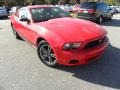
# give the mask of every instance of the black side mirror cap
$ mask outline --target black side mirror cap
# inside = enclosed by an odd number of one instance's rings
[[[28,21],[30,19],[26,18],[21,18],[20,21]]]
[[[27,22],[29,25],[30,23],[30,19],[26,18],[21,18],[20,21]]]

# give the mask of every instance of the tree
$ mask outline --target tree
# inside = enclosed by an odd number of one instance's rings
[[[119,5],[120,4],[120,0],[106,0],[106,2],[110,5]]]
[[[4,5],[2,4],[11,6],[16,5],[21,6],[32,3],[35,4],[54,4],[52,5],[58,4],[59,1],[61,5],[61,3],[64,4],[70,4],[70,1],[77,1],[75,2],[80,3],[80,0],[0,0],[0,4],[1,6]],[[105,0],[105,2],[106,2],[110,5],[118,5],[119,4],[120,6],[120,0]],[[98,1],[100,0],[96,0]],[[83,1],[84,0],[82,0],[82,1]],[[85,0],[85,1],[86,1],[87,0]],[[90,0],[88,0],[88,1],[89,1]],[[95,0],[93,0],[93,1],[94,1]],[[103,1],[104,0],[102,0],[102,1]]]
[[[106,0],[106,2],[110,5],[114,4],[113,3],[113,0]]]

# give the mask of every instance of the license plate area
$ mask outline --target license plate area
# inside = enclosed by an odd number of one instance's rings
[[[88,11],[84,10],[83,13],[88,13]]]

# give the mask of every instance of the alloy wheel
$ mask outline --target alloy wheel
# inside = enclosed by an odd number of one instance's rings
[[[54,65],[56,62],[56,57],[52,49],[49,44],[45,44],[41,45],[41,46],[39,50],[40,57],[43,61],[45,64],[50,65]]]

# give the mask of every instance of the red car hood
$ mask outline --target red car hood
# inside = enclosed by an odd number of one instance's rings
[[[54,19],[40,23],[36,23],[36,24],[45,28],[48,30],[55,32],[55,34],[56,34],[60,36],[67,41],[83,41],[92,39],[98,37],[105,35],[106,31],[105,30],[104,31],[102,27],[96,24],[89,21],[82,20],[78,19],[70,18],[56,18],[58,19]]]

